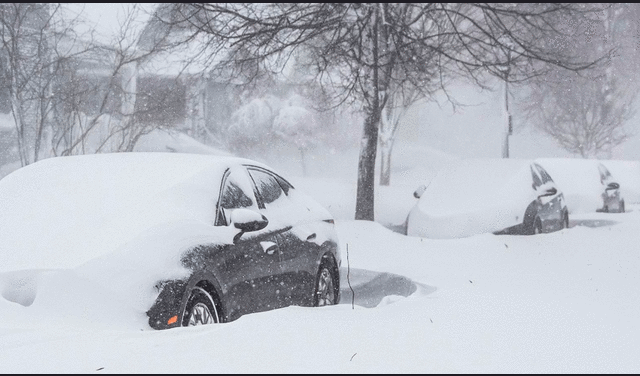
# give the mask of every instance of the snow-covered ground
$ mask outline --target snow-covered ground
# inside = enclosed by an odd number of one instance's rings
[[[640,204],[628,205],[628,213],[586,213],[572,216],[569,230],[533,236],[500,236],[485,234],[466,238],[438,240],[404,236],[387,228],[403,221],[415,200],[411,195],[416,184],[393,175],[390,187],[376,187],[376,222],[352,221],[355,186],[338,173],[334,179],[323,179],[317,176],[291,178],[293,184],[315,197],[334,214],[343,252],[341,305],[319,308],[292,307],[245,316],[236,321],[218,325],[157,331],[131,324],[132,311],[88,284],[57,291],[40,290],[27,279],[15,281],[22,290],[42,291],[42,299],[56,298],[56,302],[38,302],[39,295],[29,307],[14,303],[8,294],[17,287],[0,286],[0,373],[256,373],[403,373],[511,373],[640,373],[640,252],[638,246],[640,230]],[[80,301],[77,296],[93,298]]]

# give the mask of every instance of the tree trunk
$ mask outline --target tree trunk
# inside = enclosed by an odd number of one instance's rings
[[[380,181],[380,186],[390,186],[391,155],[393,146],[393,140],[391,139],[389,140],[381,142],[381,150]]]
[[[375,178],[375,162],[377,151],[379,124],[381,115],[379,91],[378,31],[379,17],[377,13],[372,26],[372,49],[373,55],[371,92],[368,105],[365,106],[366,117],[363,129],[363,136],[361,144],[358,167],[358,175],[355,220],[365,220],[374,221],[374,204],[375,194],[374,190]]]
[[[358,168],[358,177],[356,207],[356,211],[355,220],[374,220],[374,206],[375,162],[377,147],[379,115],[379,110],[377,104],[377,92],[373,100],[376,104],[369,109],[369,113],[365,120],[363,137],[361,145]]]

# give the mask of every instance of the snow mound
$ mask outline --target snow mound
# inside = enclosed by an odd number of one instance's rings
[[[407,231],[408,235],[435,238],[455,238],[496,231],[522,223],[526,208],[536,197],[531,185],[531,160],[521,159],[465,159],[451,164],[440,170],[427,186],[426,190],[410,213]]]

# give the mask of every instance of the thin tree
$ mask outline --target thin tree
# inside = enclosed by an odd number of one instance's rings
[[[387,186],[390,184],[391,176],[391,158],[394,145],[399,127],[400,121],[409,109],[411,105],[421,99],[418,91],[413,88],[408,89],[410,90],[391,93],[387,104],[383,109],[382,113],[379,132],[380,156],[380,185]]]
[[[65,35],[73,34],[73,27],[76,20],[64,20],[61,4],[11,3],[0,4],[0,61],[4,79],[0,88],[8,93],[17,136],[16,140],[21,163],[23,166],[50,155],[48,147],[51,136],[49,120],[51,116],[53,98],[52,83],[59,71],[62,60],[80,52],[70,50]]]
[[[57,105],[56,118],[59,131],[55,144],[56,155],[65,155],[106,152],[132,151],[140,137],[162,127],[162,123],[150,123],[137,120],[158,107],[144,108],[136,105],[138,93],[137,84],[140,67],[148,61],[165,50],[166,35],[159,33],[150,34],[148,30],[133,27],[143,11],[136,3],[126,11],[118,31],[109,44],[100,43],[90,40],[83,42],[93,47],[67,62],[66,78],[57,87]],[[163,96],[154,95],[153,101],[163,101]],[[81,74],[79,67],[83,67]]]
[[[509,80],[520,80],[541,74],[551,65],[571,70],[587,69],[593,61],[581,61],[563,52],[563,38],[574,23],[569,20],[587,15],[594,6],[577,4],[499,4],[329,3],[287,3],[267,4],[249,3],[215,4],[174,4],[170,16],[162,18],[165,23],[181,30],[183,41],[200,47],[195,55],[211,66],[231,72],[230,77],[255,77],[259,74],[246,75],[247,65],[263,74],[279,74],[293,55],[307,63],[309,72],[329,91],[335,94],[336,103],[360,105],[365,117],[358,167],[356,207],[355,219],[374,220],[374,200],[375,166],[381,116],[395,88],[413,87],[420,92],[436,83],[444,86],[446,78],[452,75],[465,76],[481,86],[488,73],[502,77],[508,54],[517,56],[520,63],[510,73]],[[543,43],[553,38],[557,40],[556,44]]]
[[[140,34],[131,27],[140,10],[136,5],[129,9],[120,28],[120,32],[108,47],[92,39],[93,29],[80,35],[76,31],[82,22],[79,15],[69,17],[62,4],[7,3],[0,5],[0,63],[3,78],[0,88],[8,92],[16,130],[16,140],[19,157],[23,166],[50,156],[92,153],[107,151],[131,151],[140,137],[154,129],[156,125],[137,122],[135,117],[145,111],[136,107],[137,66],[161,50],[162,40],[157,34],[150,48],[138,49]]]

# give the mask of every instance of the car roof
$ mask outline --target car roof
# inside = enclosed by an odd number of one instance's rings
[[[419,202],[422,210],[429,213],[460,213],[479,210],[484,207],[501,204],[503,201],[530,195],[532,180],[530,170],[533,160],[525,159],[511,159],[484,158],[480,159],[466,159],[454,162],[441,169],[436,176],[428,185]]]

